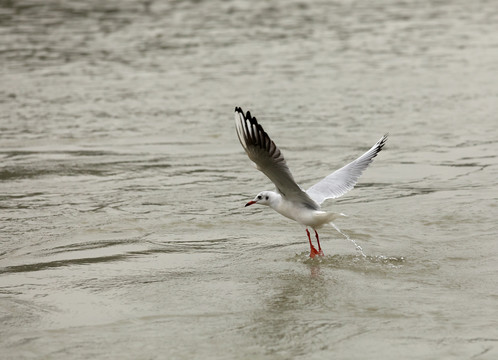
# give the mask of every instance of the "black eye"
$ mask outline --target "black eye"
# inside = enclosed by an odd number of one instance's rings
[[[256,198],[261,199],[262,197],[260,195]]]
[[[266,196],[266,200],[270,199],[268,198],[270,197]]]

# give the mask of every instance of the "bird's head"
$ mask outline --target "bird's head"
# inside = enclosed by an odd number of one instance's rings
[[[250,201],[245,205],[246,207],[250,205],[256,204],[265,205],[269,206],[273,198],[275,193],[274,193],[270,191],[263,191],[258,194],[252,201]]]

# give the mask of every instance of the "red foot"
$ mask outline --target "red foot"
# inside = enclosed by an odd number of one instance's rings
[[[309,257],[313,259],[316,255],[323,256],[323,251],[320,255],[320,252],[316,250],[317,249],[313,246],[311,246],[310,253]]]
[[[319,238],[317,231],[315,230],[316,239],[318,244],[318,248],[319,252],[318,250],[320,256],[324,256],[324,254],[322,250],[320,245]]]
[[[318,241],[319,250],[317,251],[315,247],[312,244],[309,231],[306,228],[306,232],[309,240],[310,248],[310,259],[311,257],[313,259],[316,255],[323,256],[325,255],[321,249],[319,242]],[[318,235],[315,230],[316,237],[317,235],[317,241],[318,239]]]

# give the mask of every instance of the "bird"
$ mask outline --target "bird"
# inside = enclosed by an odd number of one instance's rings
[[[245,114],[240,107],[235,107],[235,127],[238,138],[249,159],[255,163],[257,169],[266,175],[273,182],[276,191],[263,191],[257,194],[254,199],[246,203],[245,207],[256,204],[268,206],[280,214],[305,226],[310,248],[310,257],[325,256],[321,247],[317,230],[344,214],[322,211],[320,206],[325,200],[338,198],[353,189],[361,175],[385,145],[388,137],[387,133],[367,151],[355,160],[330,174],[306,190],[302,189],[296,182],[281,151],[259,123],[256,118],[248,110]],[[313,245],[308,227],[314,229],[318,250]]]

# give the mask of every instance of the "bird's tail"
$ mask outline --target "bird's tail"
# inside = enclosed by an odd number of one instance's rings
[[[319,226],[322,226],[326,224],[328,224],[342,216],[348,216],[342,213],[335,213],[323,212],[319,214],[317,214],[318,218],[318,222],[322,225]]]

